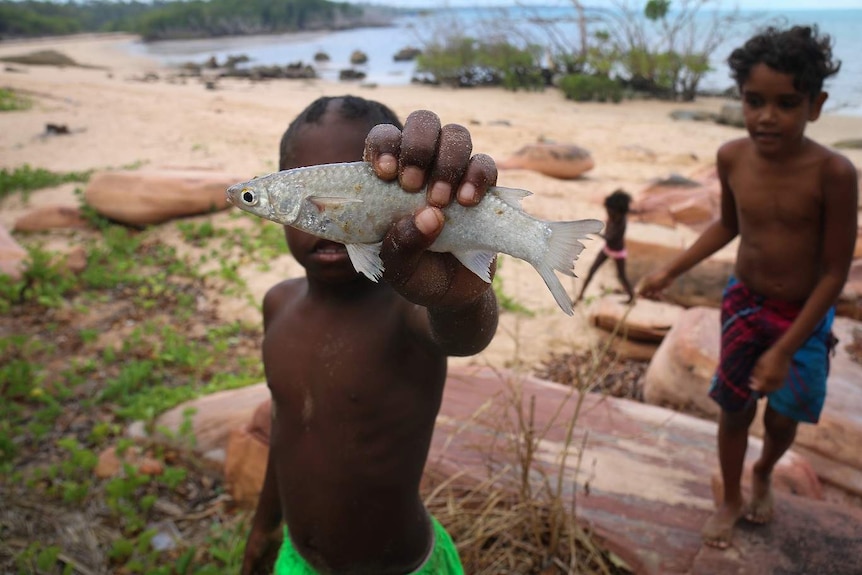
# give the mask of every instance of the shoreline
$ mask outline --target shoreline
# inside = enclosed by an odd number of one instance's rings
[[[50,49],[65,53],[80,65],[112,70],[135,70],[143,72],[164,71],[176,71],[180,63],[191,62],[201,64],[207,59],[197,52],[222,52],[232,44],[239,44],[237,50],[261,45],[276,39],[280,42],[289,44],[321,39],[321,45],[325,46],[325,38],[333,31],[310,31],[292,33],[262,34],[179,40],[161,40],[150,43],[143,42],[138,34],[122,32],[87,33],[6,40],[0,41],[0,57],[20,55],[16,49],[28,49],[32,51]],[[641,97],[623,100],[622,104],[643,101],[664,102],[682,107],[696,105],[699,101],[716,100],[727,102],[739,101],[731,97],[707,93],[697,97],[696,102],[677,102]],[[828,109],[829,99],[821,115],[855,119],[862,119],[862,102],[835,109]],[[320,77],[316,80],[350,87],[355,84]],[[404,83],[388,84],[394,87],[403,86],[423,86],[408,81]],[[142,47],[148,44],[160,47],[153,53],[149,53]],[[464,90],[486,89],[495,87],[460,88]],[[428,88],[448,89],[440,86],[424,86]],[[182,60],[187,52],[190,60]],[[302,63],[313,65],[312,61]],[[200,61],[194,59],[196,54]]]

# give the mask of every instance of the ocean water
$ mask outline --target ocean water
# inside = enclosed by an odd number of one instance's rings
[[[337,80],[340,69],[352,68],[366,72],[366,81],[383,85],[408,84],[415,73],[415,62],[394,62],[393,57],[402,47],[421,47],[435,35],[457,32],[475,37],[499,36],[514,42],[531,42],[547,45],[551,43],[575,46],[578,38],[574,9],[566,5],[537,7],[451,8],[406,14],[395,19],[391,27],[263,36],[254,36],[145,43],[136,43],[131,48],[134,52],[154,58],[169,66],[191,61],[200,63],[212,56],[222,61],[229,55],[246,54],[251,60],[248,65],[283,65],[296,62],[313,65],[322,79]],[[825,87],[830,96],[825,107],[827,112],[862,116],[862,8],[847,10],[795,11],[782,13],[765,11],[740,13],[745,17],[726,33],[725,41],[712,53],[711,70],[701,81],[700,89],[722,90],[733,86],[725,61],[730,52],[764,25],[812,24],[833,38],[833,55],[843,63],[839,74],[828,80]],[[370,58],[366,65],[351,66],[350,57],[354,50],[362,50]],[[331,56],[329,62],[315,63],[313,57],[320,50]]]

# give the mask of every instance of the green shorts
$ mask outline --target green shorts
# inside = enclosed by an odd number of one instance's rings
[[[430,554],[423,564],[409,575],[464,575],[464,571],[453,541],[442,525],[434,517],[430,516],[433,528],[434,540],[434,545]],[[284,540],[281,546],[274,569],[275,575],[318,575],[317,571],[297,552],[292,544],[286,525],[284,531]]]

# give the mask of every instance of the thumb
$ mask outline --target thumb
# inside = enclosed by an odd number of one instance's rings
[[[384,265],[384,276],[386,280],[396,286],[406,284],[410,279],[418,266],[426,249],[436,240],[443,228],[443,213],[436,207],[426,206],[413,216],[404,218],[397,222],[384,238],[380,255]]]

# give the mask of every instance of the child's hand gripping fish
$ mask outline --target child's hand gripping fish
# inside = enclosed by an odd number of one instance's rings
[[[393,188],[399,188],[397,181],[387,182],[378,177],[367,162],[346,163],[318,165],[282,171],[231,186],[227,191],[229,201],[244,211],[345,245],[354,268],[375,282],[382,276],[383,266],[380,256],[381,241],[393,222],[426,206],[426,194],[393,193]],[[600,231],[604,224],[598,220],[550,222],[534,218],[521,209],[520,200],[529,195],[529,191],[492,186],[478,206],[466,208],[456,202],[444,208],[445,222],[442,232],[429,249],[436,252],[449,252],[484,281],[490,282],[490,266],[496,254],[501,252],[529,262],[539,272],[560,307],[570,316],[573,312],[571,300],[553,270],[574,277],[574,263],[584,247],[579,240]]]

